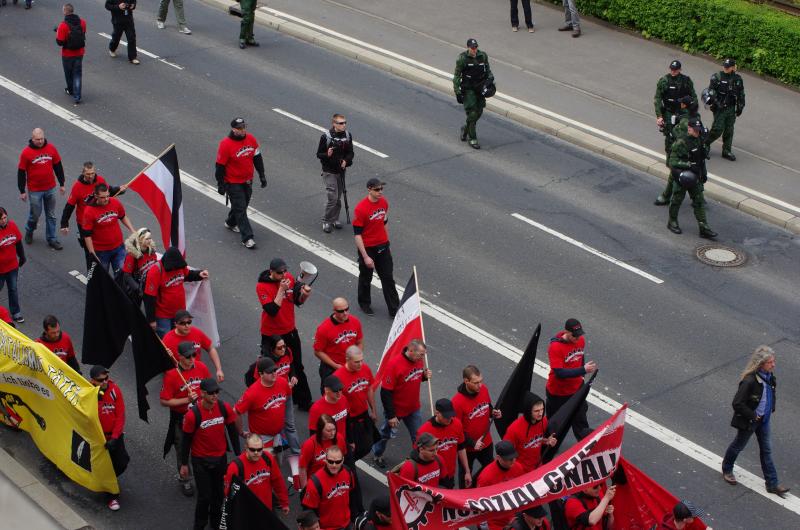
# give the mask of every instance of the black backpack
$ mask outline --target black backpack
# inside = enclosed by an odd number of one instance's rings
[[[66,20],[65,22],[69,28],[69,32],[65,43],[63,47],[69,50],[79,50],[85,47],[85,35],[79,17],[76,24],[72,24]]]

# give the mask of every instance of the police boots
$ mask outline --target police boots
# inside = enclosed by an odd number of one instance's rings
[[[671,232],[676,234],[680,234],[683,232],[682,231],[677,221],[677,220],[670,219],[668,222],[667,227]]]
[[[467,129],[466,131],[466,126],[462,126],[460,129],[460,139],[462,142],[466,142],[468,138]]]
[[[711,229],[706,222],[700,222],[699,225],[699,234],[701,238],[711,239],[716,238],[718,234]]]

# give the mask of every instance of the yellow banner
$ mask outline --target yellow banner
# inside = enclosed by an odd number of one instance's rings
[[[104,446],[105,439],[98,417],[98,390],[43,345],[35,342],[4,322],[0,321],[0,421],[28,432],[41,452],[72,480],[92,491],[118,493],[119,488],[108,451]]]

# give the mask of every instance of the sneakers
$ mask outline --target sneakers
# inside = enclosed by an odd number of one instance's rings
[[[25,233],[24,240],[25,243],[30,245],[33,241],[33,232],[26,231]]]
[[[119,499],[112,499],[107,503],[108,508],[112,511],[118,511],[120,508],[120,504],[118,500]]]
[[[224,221],[224,226],[229,230],[236,233],[239,233],[240,231],[238,227],[239,226],[233,225],[235,226],[228,225],[227,221]]]
[[[784,499],[785,494],[789,492],[791,488],[787,488],[780,485],[774,485],[776,486],[767,487],[766,489],[768,493],[775,494]]]
[[[372,316],[376,313],[374,311],[369,304],[360,304],[360,309],[361,307],[362,312],[368,315]]]
[[[374,465],[379,468],[382,469],[386,469],[387,465],[385,459],[381,456],[375,456],[373,460]]]
[[[165,24],[163,21],[157,20],[157,28],[159,29],[163,29],[165,28]]]
[[[518,32],[518,27],[516,26],[512,26],[512,32]]]
[[[137,59],[139,58],[135,58],[130,61],[132,65],[139,65],[140,63],[141,62]]]
[[[179,29],[179,33],[186,34],[184,35],[189,35],[193,32],[186,26],[184,26]]]
[[[535,28],[533,27],[529,27],[528,30],[529,33],[533,33],[535,32]]]
[[[338,230],[342,229],[345,226],[339,221],[335,221],[332,223],[334,228]]]
[[[251,249],[255,249],[256,245],[255,241],[251,238],[249,239],[248,239],[242,243],[246,248]]]
[[[194,488],[191,480],[184,480],[186,481],[180,480],[181,491],[185,497],[192,497],[194,494]]]
[[[17,315],[13,317],[14,322],[19,323],[24,323],[25,321],[24,317],[20,314]]]
[[[59,251],[63,249],[63,247],[61,243],[57,240],[53,240],[53,241],[48,242],[48,246],[53,249]]]
[[[109,53],[110,57],[115,58],[117,57],[117,53],[115,51],[109,50]]]
[[[322,224],[322,228],[323,232],[327,233],[331,233],[332,231],[333,226],[332,223],[327,222],[323,222]]]

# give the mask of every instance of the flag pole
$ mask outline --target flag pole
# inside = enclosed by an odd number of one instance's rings
[[[418,278],[416,266],[412,266],[415,282],[416,293],[420,307],[420,325],[423,343],[427,344],[425,337],[424,325],[422,315],[422,308],[420,292],[418,285]],[[429,402],[431,410],[431,414],[435,416],[434,405],[432,394],[432,386],[430,377],[427,382],[428,384]],[[424,364],[426,371],[429,370],[427,354],[424,357]]]
[[[190,389],[189,385],[187,381],[182,374],[179,368],[179,363],[173,352],[169,349],[158,334],[154,331],[153,331],[160,343],[168,354],[171,359],[175,364],[177,373],[184,385],[189,389]]]
[[[174,142],[165,149],[150,163],[134,177],[124,185],[126,189],[127,188],[144,173],[150,168],[165,154],[171,149],[175,147]],[[114,196],[118,195],[122,191],[118,191]]]

